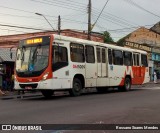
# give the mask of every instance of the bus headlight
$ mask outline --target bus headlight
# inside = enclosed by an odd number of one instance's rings
[[[47,74],[44,74],[42,80],[46,80],[48,76],[49,72],[45,73]]]

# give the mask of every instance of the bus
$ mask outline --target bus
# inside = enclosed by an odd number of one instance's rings
[[[40,36],[28,38],[20,41],[17,50],[16,54],[15,73],[15,84],[14,88],[19,91],[30,90],[37,90],[42,92],[45,97],[51,97],[54,93],[54,91],[58,91],[62,90],[69,91],[70,96],[80,96],[84,89],[91,88],[96,88],[98,92],[102,92],[106,91],[110,87],[117,87],[121,91],[128,91],[131,89],[131,85],[138,85],[146,83],[150,81],[149,72],[148,61],[147,56],[147,52],[119,46],[86,40],[70,37],[59,35],[52,34],[47,36]]]

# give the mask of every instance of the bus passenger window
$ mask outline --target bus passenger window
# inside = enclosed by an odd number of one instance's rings
[[[130,52],[125,51],[123,52],[124,60],[124,65],[128,66],[132,66],[133,62],[132,64],[132,53]]]
[[[97,62],[100,63],[101,61],[100,48],[96,48],[97,56]]]
[[[84,46],[82,44],[78,44],[72,43],[70,45],[70,49],[71,53],[70,51],[71,61],[76,62],[84,62],[85,61],[84,54]]]
[[[143,55],[142,53],[141,58],[141,65],[147,67],[148,67],[147,55]]]
[[[133,54],[134,66],[138,65],[136,63],[136,54]]]
[[[139,59],[139,54],[137,54],[137,66],[140,66]]]
[[[122,51],[118,50],[112,50],[113,52],[112,51],[113,55],[113,64],[116,65],[123,65],[123,56]]]
[[[59,46],[53,46],[53,50],[52,61],[52,70],[55,71],[68,65],[68,59],[67,48]]]
[[[85,45],[87,46],[85,46],[86,50],[85,48],[86,52],[86,62],[89,63],[95,63],[95,58],[94,51],[94,47],[92,46]]]
[[[112,64],[112,53],[111,49],[108,49],[108,56],[109,64]]]
[[[102,49],[102,63],[106,63],[106,53],[105,49]]]

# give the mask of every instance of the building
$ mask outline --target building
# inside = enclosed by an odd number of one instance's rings
[[[157,32],[153,31],[156,29],[157,29],[159,28],[154,28],[148,29],[144,27],[140,27],[140,28],[134,31],[128,35],[121,39],[117,42],[118,44],[119,45],[133,48],[143,50],[148,52],[149,62],[149,68],[151,80],[153,80],[153,74],[154,70],[158,70],[160,74],[160,71],[160,39],[160,35],[157,30]]]
[[[142,27],[138,29],[131,33],[130,34],[125,40],[126,41],[133,42],[141,44],[145,44],[151,46],[160,46],[160,34],[157,33],[152,31],[153,30],[148,29],[144,27]]]
[[[156,33],[160,34],[160,22],[159,22],[155,24],[150,30]]]
[[[57,31],[49,31],[45,32],[38,32],[34,33],[20,34],[12,35],[0,36],[0,48],[4,48],[17,47],[19,40],[26,38],[33,37],[41,35],[57,34],[58,34]],[[62,30],[61,33],[61,35],[73,37],[82,39],[86,39],[88,38],[88,34],[86,32],[82,32],[74,30],[66,29],[67,30]],[[103,35],[104,34],[92,33],[91,36],[91,40],[93,41],[100,42],[104,42]]]

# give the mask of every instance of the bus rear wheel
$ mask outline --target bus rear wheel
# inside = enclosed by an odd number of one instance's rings
[[[45,98],[51,98],[54,92],[52,91],[54,90],[42,90],[41,92]]]
[[[124,86],[120,86],[119,89],[121,91],[130,91],[131,87],[131,79],[128,77],[126,77],[124,82]]]
[[[73,96],[77,96],[81,95],[82,88],[82,84],[80,80],[78,78],[74,78],[73,83],[73,88],[70,90],[69,91],[70,95]]]

